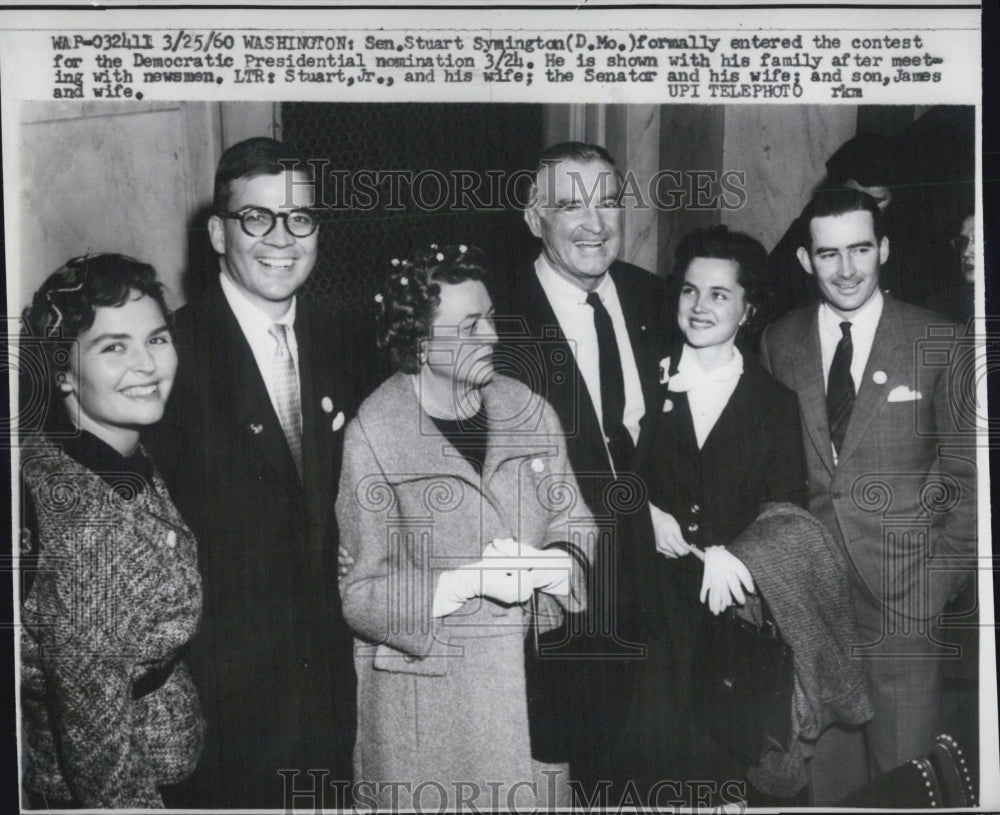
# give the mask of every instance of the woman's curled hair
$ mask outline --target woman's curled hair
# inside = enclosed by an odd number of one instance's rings
[[[375,299],[380,305],[378,347],[388,351],[394,368],[410,374],[418,372],[420,345],[429,336],[434,314],[440,303],[441,284],[457,284],[469,280],[487,282],[490,276],[483,251],[473,246],[432,244],[428,247],[415,251],[410,257],[402,260],[393,259],[391,269],[380,292]]]

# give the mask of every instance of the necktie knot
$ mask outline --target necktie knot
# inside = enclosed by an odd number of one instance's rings
[[[603,308],[603,303],[599,296],[596,292],[591,291],[587,294],[586,298],[586,302],[591,308],[596,309],[599,307]]]
[[[840,329],[841,329],[843,338],[849,340],[851,339],[851,331],[852,323],[849,321],[844,321],[840,323]]]
[[[278,357],[283,357],[290,354],[290,349],[287,334],[288,326],[284,323],[274,323],[269,329],[269,334],[274,337],[277,343],[277,349],[276,353]]]

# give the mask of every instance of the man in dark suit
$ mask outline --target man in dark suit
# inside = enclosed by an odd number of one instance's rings
[[[582,499],[604,529],[589,573],[588,610],[570,622],[548,646],[552,659],[529,661],[529,678],[536,676],[545,717],[531,721],[535,758],[571,762],[573,776],[590,793],[596,784],[613,777],[612,758],[627,706],[630,669],[643,650],[631,640],[626,600],[630,594],[623,582],[616,535],[621,535],[622,517],[645,509],[643,488],[631,470],[642,418],[653,409],[661,350],[662,280],[646,271],[616,259],[621,243],[623,213],[618,201],[621,177],[610,155],[600,146],[571,142],[552,146],[540,156],[524,218],[533,235],[541,240],[541,251],[534,264],[513,288],[518,293],[497,312],[519,317],[528,334],[503,336],[495,357],[498,368],[521,379],[551,402],[566,433],[568,456],[579,483]]]
[[[897,301],[879,289],[880,267],[890,252],[877,203],[865,193],[848,189],[819,193],[806,207],[801,220],[809,228],[809,245],[798,248],[799,263],[815,278],[823,302],[796,311],[768,327],[762,339],[762,362],[783,384],[797,392],[809,475],[809,508],[829,529],[848,555],[853,606],[863,641],[854,650],[870,671],[875,717],[866,727],[851,732],[832,725],[820,737],[809,769],[813,804],[830,804],[874,776],[930,751],[940,723],[942,660],[947,651],[935,638],[935,618],[967,578],[976,553],[976,482],[974,438],[969,439],[969,415],[951,373],[963,350],[956,327],[935,314]]]
[[[327,806],[345,805],[333,797],[330,782],[349,782],[356,709],[351,637],[341,616],[336,574],[337,530],[333,510],[338,483],[344,422],[348,417],[344,345],[333,334],[335,322],[295,295],[313,269],[317,252],[317,223],[310,175],[283,166],[296,158],[281,142],[255,137],[226,149],[216,173],[214,204],[208,227],[212,245],[219,256],[219,275],[205,296],[177,312],[175,334],[181,362],[172,400],[153,443],[156,458],[181,513],[196,534],[204,586],[204,615],[189,658],[208,725],[205,750],[196,774],[168,800],[169,805],[217,809],[290,807],[292,791],[314,791]]]

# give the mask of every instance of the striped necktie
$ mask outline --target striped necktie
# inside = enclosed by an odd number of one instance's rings
[[[302,469],[301,410],[298,378],[287,335],[290,326],[282,323],[274,323],[268,331],[276,340],[273,375],[275,405],[282,428],[292,454],[299,477],[302,478]]]

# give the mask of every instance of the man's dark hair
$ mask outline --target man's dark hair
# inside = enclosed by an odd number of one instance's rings
[[[810,225],[812,220],[816,218],[842,215],[854,211],[869,212],[872,217],[876,242],[881,242],[885,233],[882,213],[875,199],[866,193],[852,188],[837,188],[835,189],[824,189],[817,192],[806,206],[799,219],[800,242],[803,247],[811,251],[811,238]]]
[[[301,169],[305,171],[308,166],[297,152],[277,140],[267,137],[254,137],[237,143],[226,149],[220,159],[215,176],[214,187],[213,207],[215,211],[224,211],[228,209],[232,182],[240,178],[252,178],[263,175],[276,175],[290,169]]]

